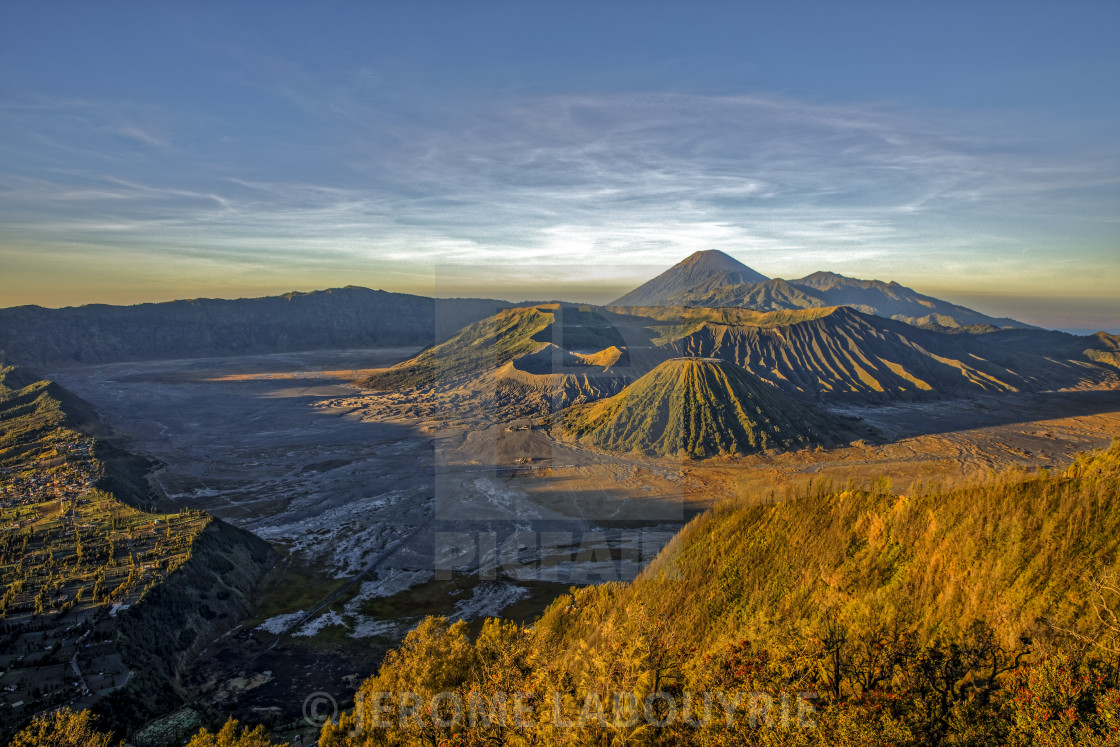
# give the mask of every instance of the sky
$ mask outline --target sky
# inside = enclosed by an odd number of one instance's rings
[[[700,249],[721,249],[770,277],[797,278],[818,270],[892,281],[987,312],[1059,329],[1120,329],[1120,3],[737,3],[569,2],[278,3],[5,3],[0,6],[0,306],[138,302],[190,297],[239,297],[352,285],[431,295],[607,302]]]

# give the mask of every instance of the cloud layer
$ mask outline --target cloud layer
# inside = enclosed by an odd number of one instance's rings
[[[34,270],[27,253],[40,257],[42,268],[104,263],[151,285],[163,269],[197,285],[214,276],[215,286],[277,288],[353,283],[453,294],[500,275],[502,295],[545,298],[553,288],[586,288],[585,297],[598,301],[698,249],[724,249],[770,276],[796,277],[819,268],[920,284],[960,272],[960,287],[977,292],[997,278],[1023,289],[1048,277],[1053,288],[1120,279],[1114,257],[1119,165],[1117,153],[1017,140],[1011,127],[975,118],[936,116],[885,104],[839,105],[775,96],[707,96],[678,94],[409,96],[369,68],[324,78],[291,63],[247,61],[229,85],[245,91],[266,114],[251,118],[119,102],[37,98],[0,105],[0,257]]]

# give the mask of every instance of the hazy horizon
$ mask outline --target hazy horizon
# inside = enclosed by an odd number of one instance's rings
[[[122,304],[200,297],[250,297],[354,285],[417,294],[605,303],[700,249],[721,249],[769,277],[797,278],[817,270],[888,281],[992,315],[1057,329],[1120,329],[1120,84],[1120,52],[1110,39],[1120,14],[1116,5],[921,8],[872,4],[757,9],[716,3],[684,8],[659,3],[592,5],[436,4],[425,8],[344,6],[95,6],[77,4],[4,6],[0,14],[0,306]]]
[[[408,290],[356,283],[332,286],[250,290],[224,294],[202,293],[112,301],[100,300],[65,302],[58,304],[43,303],[15,304],[11,305],[36,305],[48,308],[58,308],[100,304],[123,306],[205,298],[231,300],[283,295],[287,293],[309,293],[353,286],[385,291],[443,298],[486,298],[515,303],[540,303],[554,301],[605,305],[659,273],[638,278],[630,285],[608,285],[590,290],[585,284],[563,286],[539,287],[536,294],[528,291],[522,293],[494,284],[462,287],[462,292],[440,291],[441,283],[434,283],[431,289]],[[1086,318],[1086,309],[1091,315],[1095,299],[1050,299],[1041,309],[1039,296],[937,294],[922,288],[913,288],[918,292],[971,308],[989,316],[1006,317],[1044,328],[1085,335],[1102,331],[1120,335],[1120,319],[1113,324],[1080,326],[1076,323]]]

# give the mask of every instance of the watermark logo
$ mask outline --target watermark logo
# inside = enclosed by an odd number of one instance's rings
[[[519,530],[504,536],[492,531],[470,532],[436,532],[434,551],[436,580],[450,580],[456,570],[467,571],[477,569],[479,580],[495,580],[501,575],[521,580],[579,584],[633,580],[647,563],[656,557],[673,536],[672,532],[639,530],[615,532],[589,531],[579,534],[567,531],[539,532]],[[665,572],[669,580],[678,575],[674,565]]]
[[[349,736],[356,737],[373,729],[423,727],[424,719],[441,728],[480,728],[497,725],[528,729],[546,723],[555,728],[571,729],[597,725],[616,728],[633,727],[643,723],[653,728],[680,726],[694,728],[732,726],[737,722],[749,724],[750,728],[805,729],[816,728],[814,700],[818,697],[816,692],[780,693],[703,691],[677,694],[661,691],[642,695],[633,692],[587,693],[581,701],[569,694],[554,692],[543,702],[532,694],[499,692],[486,696],[472,691],[465,699],[459,692],[445,691],[426,696],[411,692],[358,693],[355,710],[356,726]]]
[[[312,727],[319,728],[338,715],[339,710],[336,701],[330,694],[319,691],[311,694],[304,700],[302,709],[304,721]]]

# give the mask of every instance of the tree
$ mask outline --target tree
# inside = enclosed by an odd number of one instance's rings
[[[187,747],[273,747],[273,743],[263,725],[259,725],[251,730],[248,726],[242,727],[235,719],[230,718],[217,733],[211,733],[204,727],[188,742]]]
[[[115,744],[110,733],[95,729],[90,711],[84,710],[77,713],[65,708],[58,711],[37,717],[13,738],[12,747],[43,747],[47,745],[51,747],[110,747]]]
[[[454,699],[440,700],[448,693],[456,694],[460,708],[466,701],[462,691],[469,678],[473,656],[465,621],[450,623],[445,617],[428,617],[407,634],[400,647],[388,653],[382,663],[378,674],[366,681],[359,690],[358,699],[364,704],[354,713],[344,714],[337,724],[327,723],[320,737],[320,745],[332,747],[371,744],[374,733],[391,744],[414,745],[437,745],[452,737],[452,728],[448,725],[453,719]],[[387,725],[384,729],[370,729],[364,718],[375,710],[384,715],[377,717]],[[356,741],[346,736],[355,729],[363,734]],[[388,703],[381,697],[389,693]]]
[[[1120,655],[1120,575],[1114,571],[1105,571],[1095,574],[1088,574],[1085,579],[1086,595],[1094,613],[1095,621],[1089,617],[1090,635],[1050,622],[1051,627],[1100,651],[1112,655]]]

